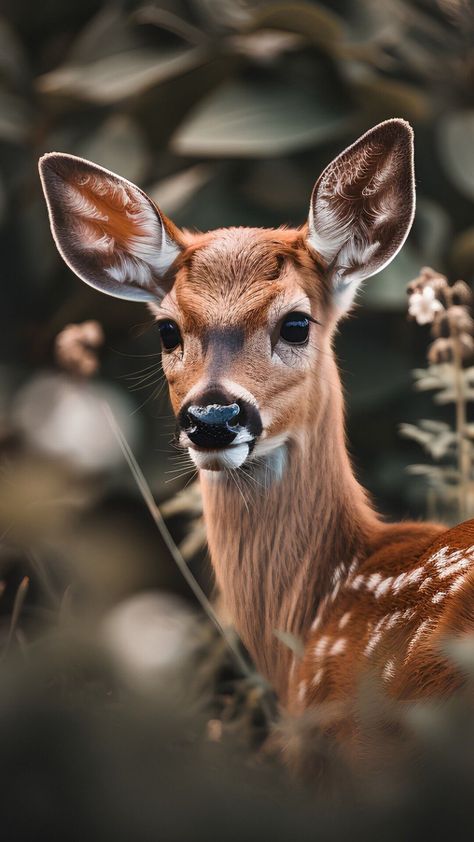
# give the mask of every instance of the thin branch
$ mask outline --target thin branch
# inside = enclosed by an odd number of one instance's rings
[[[243,656],[233,634],[223,627],[212,605],[190,570],[172,537],[167,527],[142,471],[108,403],[102,403],[104,413],[114,435],[129,466],[138,488],[154,522],[170,554],[182,575],[202,607],[208,617],[224,640],[241,674],[250,681],[254,681],[257,674]],[[261,701],[262,707],[269,722],[275,718],[273,707],[267,694],[263,694]]]

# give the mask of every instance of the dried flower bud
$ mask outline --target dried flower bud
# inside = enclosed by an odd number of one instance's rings
[[[473,356],[474,352],[474,340],[473,336],[469,333],[462,333],[456,338],[460,345],[461,355],[463,360],[468,360]]]
[[[472,297],[472,293],[470,288],[467,283],[462,280],[457,280],[451,288],[451,292],[453,304],[470,304]]]
[[[453,305],[447,309],[445,314],[442,315],[448,320],[451,333],[457,335],[461,333],[474,334],[474,323],[466,307],[459,305]]]
[[[436,296],[442,296],[445,290],[448,286],[448,282],[446,276],[442,275],[429,267],[421,267],[420,275],[408,284],[407,289],[408,295],[410,296],[414,293],[421,293],[424,288],[428,286],[432,288]]]
[[[99,363],[98,357],[95,349],[100,348],[104,341],[104,335],[102,327],[99,322],[90,320],[80,324],[69,324],[56,336],[55,349],[56,361],[60,367],[74,374],[84,377],[89,377],[96,373]]]
[[[474,323],[466,307],[459,305],[454,305],[439,313],[433,324],[432,331],[433,335],[437,337],[442,337],[457,336],[461,333],[474,334]]]
[[[452,339],[448,338],[438,338],[430,346],[427,354],[428,360],[430,364],[439,364],[452,361],[454,357],[452,342]]]

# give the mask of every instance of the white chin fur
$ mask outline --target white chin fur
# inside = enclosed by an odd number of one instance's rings
[[[244,442],[224,449],[205,451],[199,451],[192,447],[188,447],[189,454],[197,468],[201,470],[210,470],[214,471],[225,470],[234,470],[240,467],[244,463],[248,456],[249,452],[249,444]]]

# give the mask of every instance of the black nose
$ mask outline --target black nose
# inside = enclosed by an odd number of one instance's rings
[[[229,446],[236,438],[238,431],[237,426],[244,423],[241,407],[236,403],[225,405],[215,403],[204,406],[196,405],[189,406],[185,414],[184,423],[184,428],[189,439],[199,447],[216,449]]]

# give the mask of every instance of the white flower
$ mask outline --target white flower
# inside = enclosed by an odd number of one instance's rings
[[[443,309],[442,303],[436,299],[434,289],[428,285],[423,288],[421,292],[415,292],[410,295],[409,300],[409,306],[408,311],[411,316],[415,317],[418,324],[422,325],[427,324],[432,322],[436,313]]]
[[[53,457],[66,460],[75,466],[86,471],[104,470],[122,464],[123,456],[104,414],[103,407],[104,401],[110,405],[127,438],[133,445],[137,435],[137,425],[128,396],[109,384],[72,379],[62,374],[43,372],[27,382],[18,393],[13,408],[13,416],[16,424],[34,448]]]
[[[100,627],[101,638],[124,677],[137,687],[141,686],[145,689],[170,670],[180,668],[199,643],[198,627],[196,616],[184,602],[174,595],[156,591],[149,591],[134,594],[117,605],[107,614]]]

